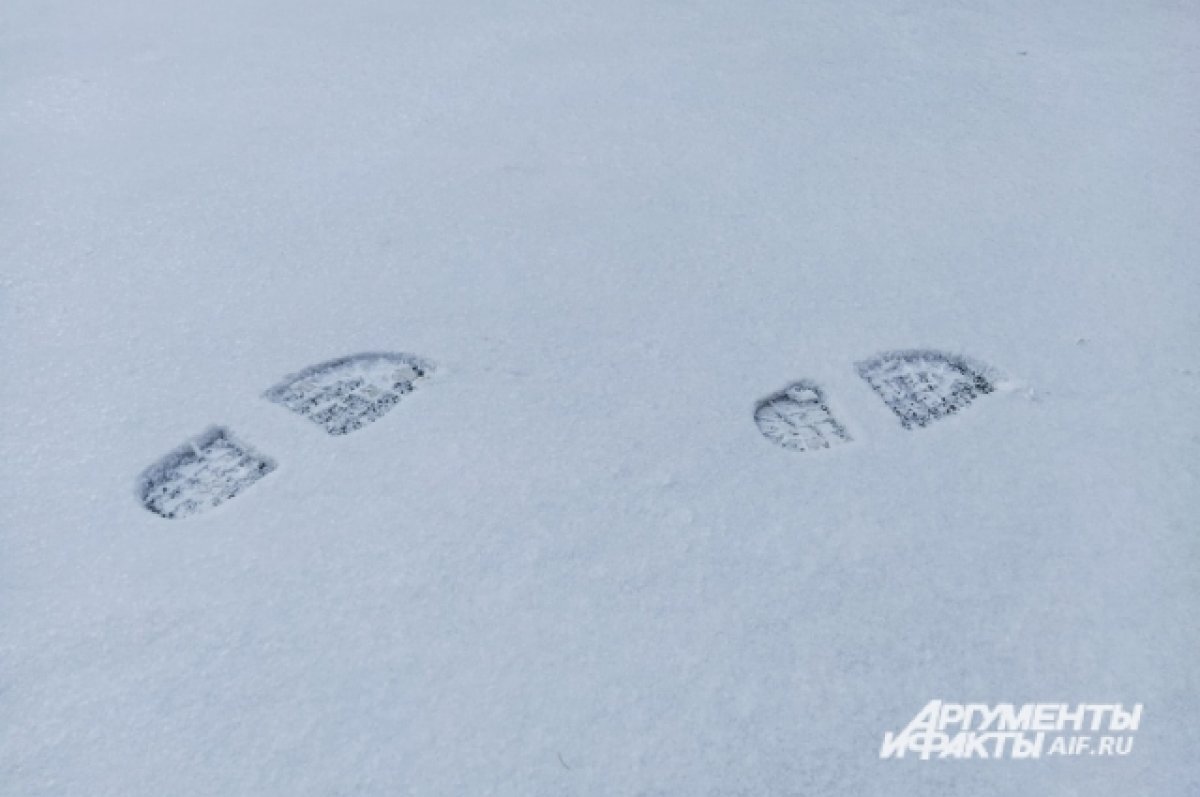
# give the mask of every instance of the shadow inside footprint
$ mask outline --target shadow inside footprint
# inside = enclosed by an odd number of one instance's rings
[[[257,453],[234,438],[226,428],[211,427],[197,437],[175,449],[145,471],[139,479],[138,496],[145,508],[165,518],[182,518],[213,508],[234,497],[276,468],[274,460]]]
[[[820,388],[810,381],[800,381],[764,399],[757,405],[754,418],[761,433],[769,440],[789,450],[804,451],[829,448],[834,445],[848,442],[852,439],[845,428],[830,412]]]
[[[399,403],[402,397],[414,390],[415,384],[433,372],[433,364],[412,355],[400,353],[366,353],[336,359],[310,367],[287,378],[263,394],[267,399],[283,405],[320,426],[332,435],[345,435],[379,419]]]
[[[967,406],[979,396],[993,392],[995,388],[987,367],[958,356],[931,350],[911,350],[886,353],[857,364],[857,371],[899,418],[904,428],[923,427],[938,419],[955,413]]]

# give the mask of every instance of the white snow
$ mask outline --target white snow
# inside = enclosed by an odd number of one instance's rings
[[[919,797],[926,795],[1188,795],[1200,792],[1200,361],[1198,8],[1183,2],[602,2],[314,0],[6,0],[0,13],[0,403],[0,794],[27,796],[633,795]],[[1143,724],[1129,757],[1005,761],[879,761],[879,743],[929,701],[1145,703]],[[361,351],[413,352],[438,370],[383,419],[339,437],[261,397],[284,374]],[[134,487],[142,470],[212,424],[277,462],[277,470],[210,512],[170,521],[141,507]],[[909,432],[853,368],[879,352],[926,347],[979,359],[1011,380],[955,415]],[[852,441],[821,451],[790,451],[765,441],[753,419],[759,400],[803,379],[818,384]]]

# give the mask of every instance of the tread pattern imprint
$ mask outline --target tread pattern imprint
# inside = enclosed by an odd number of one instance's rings
[[[912,350],[886,353],[857,364],[858,372],[899,418],[904,428],[924,427],[937,420],[955,413],[968,406],[978,397],[993,392],[995,385],[987,367],[958,356],[930,350]]]
[[[757,406],[754,417],[760,432],[769,440],[786,449],[798,451],[809,451],[829,448],[852,440],[844,425],[834,417],[825,401],[823,391],[814,382],[802,380],[762,400]]]
[[[319,425],[330,435],[344,435],[362,428],[384,416],[434,370],[432,364],[412,355],[400,353],[368,353],[335,359],[306,369],[289,377],[266,392],[266,398],[285,407]]]
[[[211,427],[203,433],[175,449],[145,471],[139,481],[138,492],[142,505],[151,512],[170,519],[187,517],[215,507],[236,496],[274,470],[277,463],[240,442],[224,427]]]

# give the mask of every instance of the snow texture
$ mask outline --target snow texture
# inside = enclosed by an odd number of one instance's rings
[[[438,0],[3,0],[0,4],[0,587],[0,796],[20,797],[1194,797],[1200,793],[1200,345],[1200,122],[1197,3],[1172,0],[889,2],[857,0]],[[880,761],[879,744],[931,701],[1145,703],[1143,723],[1129,756],[979,761]],[[366,350],[429,354],[438,369],[369,430],[335,436],[261,395],[291,369]],[[213,420],[280,465],[224,505],[169,522],[141,504],[136,475]],[[853,365],[894,347],[966,352],[1004,369],[992,393],[920,431],[906,431]],[[815,381],[854,441],[799,454],[767,442],[752,419],[759,399],[801,376]]]
[[[144,472],[139,481],[138,493],[143,505],[150,511],[169,519],[188,517],[215,507],[238,495],[276,468],[272,460],[257,453],[238,441],[224,428],[212,427],[192,440],[178,447]]]
[[[848,442],[852,439],[843,425],[831,413],[819,386],[809,381],[801,381],[761,401],[755,411],[755,421],[765,438],[785,448],[798,451],[809,451],[819,449],[827,449],[834,445]]]
[[[331,435],[345,435],[381,418],[399,403],[402,397],[413,391],[415,384],[430,374],[434,367],[423,359],[400,353],[367,353],[340,358],[313,366],[289,377],[265,393],[265,397],[288,408],[322,427]]]
[[[973,364],[963,357],[929,350],[888,352],[857,364],[858,372],[899,418],[904,428],[923,427],[934,421],[955,413],[968,406],[978,397],[993,392],[994,387],[986,367]]]

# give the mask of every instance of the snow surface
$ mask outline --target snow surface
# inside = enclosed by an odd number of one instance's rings
[[[0,6],[0,405],[5,419],[0,476],[0,795],[222,795],[913,795],[1192,795],[1200,793],[1200,313],[1200,106],[1196,103],[1200,14],[1193,2],[582,2],[342,0],[8,0]],[[1144,702],[1146,715],[1129,757],[991,761],[879,761],[879,743],[933,698],[963,702]],[[437,364],[437,372],[383,419],[338,437],[261,397],[283,375],[364,350],[411,352]],[[279,463],[276,471],[210,512],[168,521],[139,505],[137,475],[174,448],[215,423]],[[978,358],[1007,376],[996,392],[923,429],[905,430],[853,367],[882,351],[926,347]],[[792,452],[764,440],[752,418],[758,401],[801,379],[819,384],[853,441],[824,451]]]

